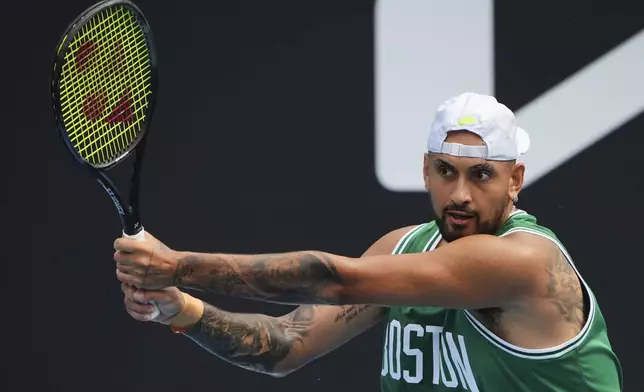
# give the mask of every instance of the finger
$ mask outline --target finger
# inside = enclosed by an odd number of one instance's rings
[[[135,253],[129,253],[119,250],[114,253],[113,258],[117,264],[139,266],[147,266],[149,263],[152,256],[152,253],[147,250],[140,250]]]
[[[117,264],[117,268],[121,273],[135,277],[141,277],[144,275],[144,271],[142,271],[142,268],[135,266],[120,264],[121,263]]]
[[[152,320],[152,315],[148,314],[142,314],[126,308],[127,313],[136,320],[141,321],[147,322]]]
[[[135,260],[132,253],[128,253],[121,250],[117,250],[114,254],[113,258],[117,263],[122,264],[128,265],[133,263],[136,261]]]
[[[133,296],[134,300],[140,303],[148,303],[152,302],[161,303],[166,303],[172,300],[166,292],[153,290],[137,289]]]
[[[127,283],[136,287],[141,287],[143,282],[141,278],[139,277],[130,275],[122,272],[117,268],[116,271],[116,275],[118,280],[124,283]]]
[[[121,289],[123,293],[127,295],[131,293],[135,290],[133,286],[131,284],[123,282],[121,282]]]
[[[155,311],[155,307],[152,305],[133,301],[125,297],[124,301],[126,308],[132,311],[140,314],[145,315],[151,316]]]
[[[133,253],[138,250],[142,249],[145,243],[141,241],[135,241],[137,240],[121,237],[115,240],[113,245],[115,250],[129,253]]]
[[[134,300],[134,293],[136,292],[136,288],[133,286],[127,283],[122,282],[121,284],[121,288],[126,298],[131,299],[129,300]]]
[[[132,275],[141,275],[145,274],[150,266],[151,259],[152,255],[146,253],[140,252],[136,254],[131,254],[121,251],[117,251],[114,255],[114,259],[118,268],[122,270],[125,273]]]

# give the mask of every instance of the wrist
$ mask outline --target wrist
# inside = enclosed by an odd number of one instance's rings
[[[204,311],[204,305],[202,301],[189,295],[189,294],[181,292],[183,299],[182,309],[176,314],[163,322],[164,324],[168,325],[177,332],[181,332],[186,330],[193,326],[202,318]]]
[[[175,262],[173,275],[174,285],[178,287],[191,287],[194,279],[195,270],[193,265],[194,253],[185,251],[176,251],[173,259],[177,261]]]

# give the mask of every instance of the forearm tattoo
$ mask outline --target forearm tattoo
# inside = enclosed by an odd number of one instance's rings
[[[247,298],[267,300],[273,302],[292,304],[306,303],[319,304],[339,304],[338,289],[343,281],[330,254],[319,252],[293,252],[281,254],[246,256],[242,255],[204,254],[189,253],[180,258],[175,275],[175,285],[205,290],[217,293]]]
[[[184,334],[211,353],[229,362],[241,367],[258,372],[269,374],[276,374],[280,372],[279,365],[297,346],[303,344],[303,340],[314,322],[316,310],[314,306],[302,306],[286,316],[277,318],[259,314],[238,314],[226,312],[205,303],[205,310],[202,319],[188,331]]]

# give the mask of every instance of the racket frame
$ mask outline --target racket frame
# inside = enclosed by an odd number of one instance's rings
[[[86,169],[104,189],[111,199],[119,215],[124,234],[134,236],[140,233],[143,228],[140,221],[139,197],[141,170],[147,137],[156,104],[158,85],[157,57],[152,32],[149,24],[143,13],[137,5],[128,0],[104,0],[93,5],[78,15],[74,21],[70,23],[58,42],[53,61],[53,69],[50,88],[54,121],[60,138],[68,151],[72,155],[76,162]],[[143,30],[148,47],[150,58],[150,79],[152,92],[149,98],[146,116],[141,126],[141,132],[134,140],[129,149],[112,161],[102,165],[92,165],[84,159],[75,151],[64,125],[60,103],[60,93],[59,82],[65,60],[65,54],[76,35],[89,19],[101,11],[115,5],[121,5],[131,8],[136,15]],[[129,202],[125,203],[124,198],[116,186],[105,172],[121,163],[133,153],[135,155],[130,182],[130,193]]]

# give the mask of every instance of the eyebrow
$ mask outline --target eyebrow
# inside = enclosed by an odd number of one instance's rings
[[[439,158],[435,160],[435,164],[443,166],[449,166],[447,167],[453,168],[454,166],[447,162]]]
[[[472,171],[473,170],[487,170],[492,172],[496,171],[493,166],[488,163],[481,163],[483,164],[478,164],[470,167],[468,170]]]
[[[490,172],[490,174],[496,174],[498,171],[493,166],[486,162],[485,163],[481,163],[468,167],[467,170],[469,172],[475,172],[479,170],[486,170]],[[439,158],[434,161],[437,166],[446,168],[452,171],[458,171],[455,166],[450,163]]]
[[[496,171],[492,165],[486,162],[485,163],[477,164],[472,166],[468,168],[468,171],[483,170],[487,170],[491,172],[496,172]],[[446,167],[450,169],[455,169],[455,167],[451,164],[450,163],[439,158],[435,160],[435,164],[437,165]]]

